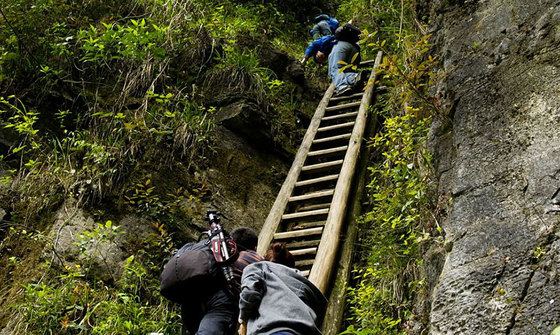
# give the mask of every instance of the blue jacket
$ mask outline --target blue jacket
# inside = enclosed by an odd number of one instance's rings
[[[319,50],[327,55],[329,55],[333,47],[336,42],[334,35],[327,36],[321,37],[311,42],[305,52],[305,58],[310,58],[314,56]]]

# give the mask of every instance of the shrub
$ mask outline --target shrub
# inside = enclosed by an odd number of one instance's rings
[[[158,250],[144,250],[139,253],[142,257],[129,257],[124,265],[122,277],[112,286],[87,276],[87,267],[80,264],[68,266],[61,273],[24,286],[24,301],[16,307],[21,316],[14,329],[15,333],[44,334],[146,334],[150,332],[179,333],[179,316],[176,309],[159,295],[159,282],[152,272],[160,269],[151,264],[149,254]],[[120,233],[117,227],[106,223],[83,235],[78,245],[83,246],[91,244],[110,243],[113,238]],[[84,264],[90,263],[95,256],[87,251],[98,252],[99,248],[82,248],[85,257]]]

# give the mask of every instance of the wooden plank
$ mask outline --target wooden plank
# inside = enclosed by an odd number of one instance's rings
[[[315,260],[313,259],[308,259],[304,260],[300,260],[295,262],[296,268],[306,266],[313,265]]]
[[[293,250],[291,249],[306,247],[317,246],[319,245],[319,241],[318,239],[316,240],[307,240],[303,241],[291,242],[287,243],[286,246],[288,249],[289,250]],[[319,237],[321,236],[316,236]]]
[[[368,163],[367,159],[363,159],[358,162],[356,169],[356,187],[353,188],[356,192],[351,192],[349,202],[349,216],[344,220],[345,233],[340,251],[336,260],[336,274],[332,274],[337,278],[329,292],[327,308],[321,329],[322,335],[337,335],[345,329],[342,329],[348,307],[346,303],[348,287],[350,285],[353,266],[352,262],[353,256],[357,253],[356,246],[356,242],[358,235],[358,228],[357,219],[362,215],[362,200],[366,193],[366,179]],[[368,138],[373,137],[376,128],[377,118],[374,114],[373,119],[367,123],[367,133],[363,137]],[[368,146],[362,146],[361,153],[362,157],[368,157],[370,150]]]
[[[305,166],[302,169],[302,171],[308,171],[331,167],[344,164],[343,163],[343,160],[337,160],[329,162],[316,164]]]
[[[290,250],[290,252],[293,256],[312,255],[316,253],[317,249],[315,246],[314,248],[298,249],[294,250]]]
[[[343,139],[348,139],[351,137],[351,133],[346,133],[348,134],[345,134],[334,136],[324,138],[316,139],[313,142],[313,144],[318,144],[327,142],[332,141]]]
[[[286,220],[293,219],[303,218],[311,216],[321,215],[328,214],[329,209],[320,209],[322,210],[317,210],[301,212],[286,214],[282,215],[282,220]]]
[[[371,84],[365,92],[362,98],[362,103],[359,109],[359,113],[352,134],[349,145],[335,190],[332,202],[316,257],[316,261],[311,270],[309,278],[324,294],[327,291],[336,256],[338,249],[338,242],[347,206],[347,202],[353,175],[357,161],[366,124],[367,112],[373,96],[373,89],[375,85]],[[376,69],[379,65],[381,61],[382,53],[378,52],[376,59],[374,68],[371,72],[368,82],[375,83],[376,77]]]
[[[361,102],[362,101],[356,101],[358,102],[353,102],[345,104],[327,107],[326,109],[326,113],[327,112],[342,110],[360,106]]]
[[[323,182],[335,180],[338,178],[338,174],[334,174],[326,176],[323,177],[305,180],[297,182],[295,186],[297,187],[306,186]]]
[[[302,207],[299,208],[300,211],[305,211],[318,209],[329,208],[331,204],[330,202],[328,203],[314,204]]]
[[[329,189],[331,190],[319,191],[315,192],[297,196],[290,197],[289,200],[291,202],[306,200],[323,197],[329,196],[333,194],[334,193],[334,189]]]
[[[310,272],[310,270],[303,270],[305,271],[300,271],[301,273],[304,277],[308,277]]]
[[[375,62],[376,60],[371,59],[373,60],[368,60],[360,62],[359,66],[370,66],[376,64]]]
[[[361,98],[363,95],[363,93],[361,92],[350,95],[340,96],[336,97],[332,97],[330,100],[330,102],[334,102],[348,100],[356,98]]]
[[[257,250],[259,254],[264,255],[268,249],[271,242],[277,230],[286,208],[288,202],[304,164],[308,153],[325,112],[325,110],[334,91],[334,85],[331,83],[318,106],[307,130],[290,169],[275,201],[263,226],[259,235],[259,242]]]
[[[351,127],[356,123],[354,122],[346,122],[348,123],[343,123],[335,125],[324,127],[317,129],[317,132],[322,132],[339,129],[344,128]]]
[[[314,227],[316,228],[312,228],[297,230],[286,232],[282,232],[274,234],[274,240],[280,240],[293,238],[321,234],[323,230],[323,227]]]
[[[358,113],[359,112],[349,112],[351,113],[339,114],[323,118],[322,121],[328,121],[338,119],[351,117],[355,117]]]
[[[346,151],[348,147],[349,146],[341,146],[339,147],[333,148],[320,150],[314,151],[310,151],[308,154],[309,157],[313,157],[318,156],[331,154]]]
[[[293,225],[292,224],[288,230],[304,229],[321,226],[324,226],[326,222],[327,221],[323,220],[321,221],[317,221],[307,222],[297,223]]]

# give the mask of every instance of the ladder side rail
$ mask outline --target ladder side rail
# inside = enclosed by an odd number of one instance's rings
[[[317,252],[315,262],[312,267],[309,276],[309,280],[315,284],[325,294],[329,286],[330,278],[336,257],[342,225],[346,211],[348,198],[353,177],[366,125],[368,109],[373,97],[376,75],[376,70],[381,62],[382,57],[382,53],[378,52],[368,83],[372,83],[364,93],[356,121],[340,173],[338,181],[335,187],[331,205]]]
[[[264,255],[268,249],[271,242],[277,230],[296,183],[320,124],[330,100],[334,92],[334,86],[332,83],[325,93],[317,108],[304,137],[285,180],[264,224],[259,235],[259,241],[257,251],[259,254]]]

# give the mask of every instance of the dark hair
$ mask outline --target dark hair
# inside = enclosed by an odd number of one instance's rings
[[[276,242],[276,243],[271,244],[270,248],[265,255],[265,260],[269,261],[287,266],[295,269],[295,257],[291,254],[283,243]]]
[[[240,250],[253,250],[257,248],[258,242],[258,237],[256,233],[253,229],[246,227],[239,227],[232,230],[230,234],[231,238],[235,241],[238,246]]]
[[[323,61],[319,61],[318,58],[318,53],[321,51],[317,51],[313,56],[315,62],[320,64],[324,64],[327,60],[328,62],[328,57],[326,53],[321,52],[324,56],[324,57]]]

